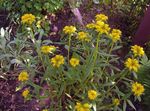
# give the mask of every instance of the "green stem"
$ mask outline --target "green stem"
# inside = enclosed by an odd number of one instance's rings
[[[96,46],[94,54],[93,66],[93,68],[95,63],[97,58],[99,45],[100,36],[99,34],[96,42]],[[92,71],[93,71],[93,70],[92,69]]]
[[[29,27],[31,28],[31,41],[32,39],[34,46],[35,44],[36,52],[37,52],[40,59],[42,63],[44,71],[45,73],[45,68],[43,59],[41,54],[39,50],[38,49],[38,45],[36,41],[34,36],[34,32],[32,28],[33,27]]]
[[[90,78],[89,75],[92,74],[93,74],[94,66],[95,65],[98,53],[99,43],[100,39],[100,35],[99,33],[96,41],[96,44],[93,56],[92,55],[93,61],[89,63],[91,64],[92,62],[92,64],[89,71],[88,72],[88,73],[84,79],[83,81],[85,81],[85,85],[87,81],[88,82]]]
[[[111,90],[112,89],[125,77],[129,72],[128,70],[127,73],[125,69],[120,75],[122,76],[118,77],[119,78],[112,87],[109,87],[109,88],[105,94],[107,95],[107,93],[108,95]],[[125,71],[125,72],[124,73],[124,71]],[[122,73],[123,73],[123,74],[122,75]]]
[[[110,47],[110,49],[108,53],[109,54],[111,54],[112,50],[114,46],[114,42],[113,42]],[[110,62],[109,61],[109,55],[106,60],[106,63]]]
[[[31,29],[31,39],[36,46],[35,42],[34,33],[32,27],[30,27]]]
[[[69,57],[70,53],[71,41],[71,34],[69,37],[68,47],[69,45],[68,50],[68,64],[69,62]]]
[[[109,54],[111,54],[112,50],[114,46],[114,42],[113,42],[110,47],[110,49],[108,53]],[[109,55],[106,59],[106,63],[109,63]],[[103,73],[105,69],[105,66],[102,71]]]

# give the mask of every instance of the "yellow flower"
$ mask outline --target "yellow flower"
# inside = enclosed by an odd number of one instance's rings
[[[96,91],[94,90],[89,90],[88,93],[88,98],[91,100],[97,99],[96,98],[98,95]]]
[[[77,67],[75,66],[79,65],[79,60],[76,58],[72,58],[70,59],[70,63],[73,67]]]
[[[24,82],[22,81],[27,81],[29,78],[29,76],[27,72],[25,71],[23,71],[19,74],[18,79],[18,80]]]
[[[54,67],[58,67],[62,64],[64,64],[64,57],[61,55],[57,55],[51,59],[51,62]]]
[[[89,42],[90,40],[89,36],[88,38],[88,33],[84,32],[78,32],[78,34],[77,38],[82,41],[86,41]]]
[[[24,25],[25,24],[31,25],[35,20],[35,16],[31,14],[25,14],[21,17],[21,21]]]
[[[137,46],[139,45],[133,45],[135,46],[131,46],[131,49],[135,57],[136,56],[140,56],[140,57],[144,55],[144,52],[143,47]]]
[[[108,20],[108,16],[107,16],[103,14],[98,14],[95,16],[97,22],[98,21],[104,21],[104,22]]]
[[[41,24],[42,20],[38,20],[36,24],[37,28],[41,28]]]
[[[78,102],[77,103],[75,107],[76,111],[90,111],[90,105],[87,103],[82,104]]]
[[[122,32],[118,29],[113,29],[111,33],[110,34],[110,38],[111,38],[113,42],[115,42],[119,40],[120,40]]]
[[[108,24],[106,24],[102,21],[97,21],[95,25],[95,27],[96,31],[102,34],[108,34],[110,30],[110,28]]]
[[[93,29],[91,28],[95,28],[95,24],[94,23],[90,23],[86,25],[86,28]]]
[[[45,54],[51,53],[56,50],[56,47],[51,45],[52,46],[41,46],[41,52]]]
[[[48,109],[44,109],[41,111],[48,111]]]
[[[27,98],[27,97],[29,93],[29,91],[30,90],[26,89],[22,92],[22,96],[25,98]]]
[[[82,109],[82,104],[78,102],[77,102],[75,106],[75,109],[78,111],[80,111],[81,107]]]
[[[129,70],[137,72],[140,66],[139,62],[138,61],[138,60],[130,58],[129,58],[125,61],[125,65]]]
[[[113,103],[116,107],[117,106],[120,104],[120,100],[117,98],[116,97],[113,101]]]
[[[136,82],[132,84],[132,92],[133,92],[135,96],[139,96],[143,94],[145,89],[144,90],[144,86],[141,84],[137,82]]]
[[[63,32],[66,34],[71,34],[75,33],[76,29],[76,27],[72,26],[66,26],[63,28]]]

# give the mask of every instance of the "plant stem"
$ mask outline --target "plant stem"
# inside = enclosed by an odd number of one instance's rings
[[[69,35],[69,39],[68,46],[68,64],[69,62],[69,57],[70,53],[71,41],[71,35]]]
[[[102,34],[98,34],[98,37],[97,37],[95,49],[92,57],[93,59],[93,61],[89,63],[91,64],[92,62],[92,64],[89,71],[88,72],[88,73],[84,79],[83,81],[85,81],[85,83],[91,78],[88,78],[91,73],[93,73],[95,62],[96,64],[96,61],[98,53],[99,44],[100,36]]]

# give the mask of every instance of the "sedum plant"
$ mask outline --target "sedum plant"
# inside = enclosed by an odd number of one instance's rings
[[[107,22],[108,18],[106,15],[101,14],[97,14],[93,23],[88,23],[84,29],[79,29],[74,26],[65,26],[62,33],[62,37],[60,38],[60,42],[54,42],[47,40],[42,41],[41,38],[42,32],[38,38],[34,37],[37,31],[34,27],[35,21],[34,17],[27,17],[26,20],[22,18],[23,27],[29,40],[23,44],[29,45],[31,50],[25,50],[31,53],[26,55],[32,55],[32,57],[24,56],[24,60],[17,58],[21,61],[23,61],[22,64],[17,63],[20,69],[20,72],[18,76],[18,80],[20,84],[16,90],[18,90],[27,87],[22,91],[22,95],[26,101],[35,98],[38,100],[41,107],[41,110],[46,111],[106,111],[110,110],[117,111],[126,111],[129,106],[136,110],[134,105],[134,101],[141,100],[141,96],[144,92],[144,86],[137,81],[137,74],[142,64],[140,64],[141,59],[145,55],[144,51],[142,47],[136,45],[131,47],[131,51],[125,61],[120,60],[119,56],[116,53],[117,50],[121,48],[121,31],[118,29],[112,29]],[[48,100],[49,102],[45,101]]]

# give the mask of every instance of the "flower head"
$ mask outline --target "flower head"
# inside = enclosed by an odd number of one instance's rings
[[[78,64],[79,66],[79,60],[76,58],[71,58],[69,62],[70,62],[71,66],[76,67]]]
[[[27,98],[27,96],[28,96],[30,91],[27,89],[26,89],[22,92],[22,96],[25,98]]]
[[[94,23],[90,23],[86,25],[86,28],[90,29],[95,28],[95,24]]]
[[[58,67],[63,64],[64,64],[64,57],[61,55],[57,55],[50,60],[52,64],[54,67]]]
[[[97,21],[95,25],[95,27],[96,31],[102,34],[108,34],[110,30],[110,29],[109,25],[105,23],[102,21]]]
[[[42,20],[38,20],[36,23],[36,27],[38,28],[42,28],[41,27]]]
[[[93,90],[89,90],[88,93],[88,98],[91,100],[97,99],[95,98],[98,96],[97,91]]]
[[[22,81],[27,81],[29,78],[29,76],[27,72],[25,71],[23,71],[19,74],[18,79],[18,80],[24,82]]]
[[[122,32],[118,29],[113,29],[111,33],[110,34],[110,38],[111,38],[113,42],[115,42],[119,40],[120,40],[120,39]]]
[[[77,103],[75,107],[76,111],[90,111],[90,105],[87,103],[82,104],[78,102]]]
[[[140,57],[144,55],[144,52],[143,47],[137,46],[139,45],[133,45],[135,46],[131,46],[131,49],[135,57],[136,56],[140,56]]]
[[[71,34],[75,33],[76,29],[76,27],[72,26],[66,26],[63,28],[63,32],[66,34]]]
[[[125,62],[125,65],[129,70],[137,72],[140,66],[140,65],[137,59],[128,58]]]
[[[89,36],[88,38],[88,33],[84,32],[78,32],[78,34],[77,38],[82,41],[90,41]]]
[[[104,22],[108,20],[108,16],[107,16],[103,14],[98,14],[95,16],[97,22],[98,21],[104,21]]]
[[[21,17],[21,21],[24,25],[25,24],[31,25],[35,20],[35,16],[31,14],[25,14]]]
[[[48,109],[44,109],[41,111],[48,111]]]
[[[56,50],[56,47],[54,46],[41,46],[41,52],[45,54],[51,53]]]
[[[118,98],[114,98],[116,99],[113,99],[113,105],[118,106],[120,104],[120,100]]]
[[[136,82],[132,84],[132,92],[133,92],[135,96],[139,96],[143,94],[145,89],[144,90],[144,86],[141,84],[137,82]]]

